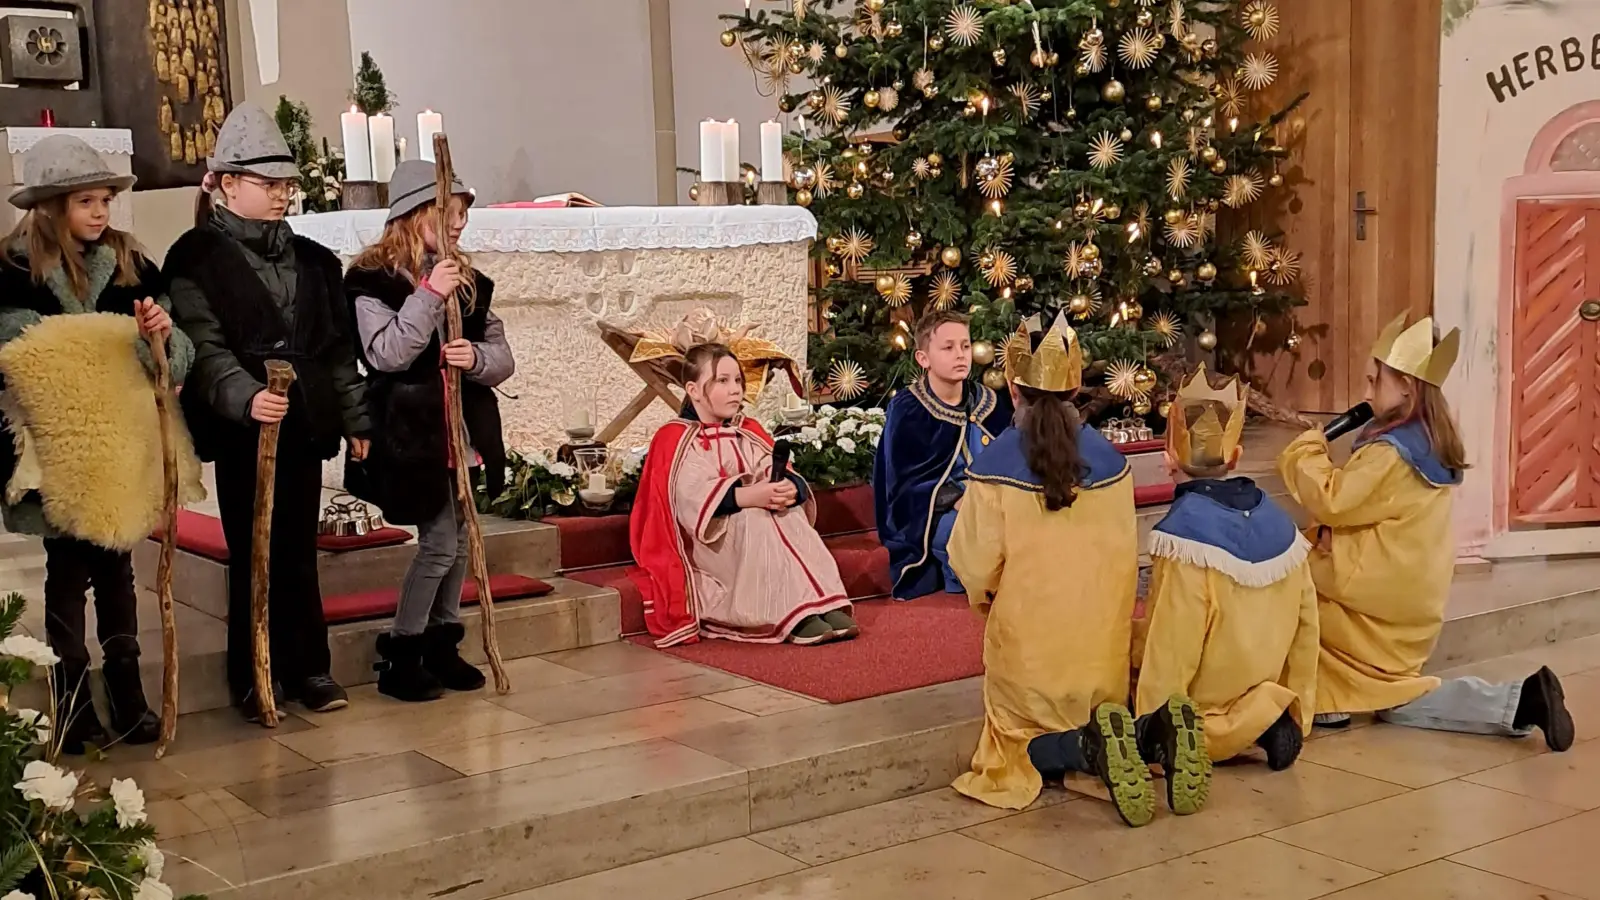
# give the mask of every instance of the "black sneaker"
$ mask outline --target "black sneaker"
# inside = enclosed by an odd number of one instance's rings
[[[1189,815],[1200,811],[1208,800],[1212,766],[1205,740],[1202,719],[1188,697],[1174,694],[1163,706],[1139,720],[1139,744],[1145,760],[1163,766],[1168,807],[1177,815]]]
[[[1120,816],[1128,826],[1139,827],[1148,824],[1154,817],[1155,803],[1149,770],[1138,749],[1133,715],[1125,708],[1114,703],[1103,703],[1094,710],[1089,725],[1081,730],[1081,747],[1087,767],[1099,776],[1105,785]]]
[[[1285,712],[1257,739],[1256,744],[1265,751],[1269,768],[1273,771],[1282,771],[1291,766],[1296,760],[1303,747],[1303,734],[1300,726],[1289,713]]]
[[[241,713],[246,721],[253,724],[261,722],[261,714],[260,705],[257,701],[255,692],[252,688],[239,697],[235,698],[234,705]],[[283,686],[275,680],[272,684],[272,689],[274,696],[274,709],[277,716],[280,720],[286,715]]]
[[[1543,667],[1525,681],[1513,725],[1518,728],[1537,727],[1543,732],[1548,747],[1555,752],[1566,752],[1576,739],[1573,721],[1564,701],[1564,690],[1557,675],[1547,667]]]
[[[339,710],[348,706],[348,693],[327,674],[308,677],[299,684],[293,697],[311,712],[324,713]]]

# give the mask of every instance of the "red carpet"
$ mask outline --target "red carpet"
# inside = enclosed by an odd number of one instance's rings
[[[662,651],[689,661],[830,703],[842,703],[981,675],[984,620],[972,611],[964,596],[940,594],[905,603],[885,599],[856,603],[854,612],[863,632],[854,640],[809,647],[745,644],[721,640],[707,640]],[[647,635],[630,639],[644,646],[652,646]]]

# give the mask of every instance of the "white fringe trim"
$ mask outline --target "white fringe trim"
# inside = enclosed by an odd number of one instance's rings
[[[1286,578],[1299,568],[1308,556],[1312,544],[1301,534],[1296,533],[1295,540],[1287,550],[1275,558],[1255,563],[1244,561],[1213,545],[1191,539],[1176,536],[1157,530],[1150,533],[1149,551],[1151,555],[1218,571],[1242,586],[1254,588],[1268,587]]]

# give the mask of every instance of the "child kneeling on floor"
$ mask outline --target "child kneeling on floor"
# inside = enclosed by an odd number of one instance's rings
[[[1213,390],[1202,366],[1174,398],[1166,439],[1167,468],[1177,483],[1175,501],[1149,537],[1154,570],[1147,603],[1148,623],[1134,708],[1142,717],[1163,709],[1175,693],[1192,697],[1201,716],[1210,760],[1227,760],[1260,745],[1273,771],[1293,764],[1311,727],[1318,652],[1317,597],[1307,559],[1310,545],[1288,514],[1247,477],[1225,478],[1239,460],[1248,389],[1235,379]],[[1147,760],[1171,756],[1169,749],[1146,741],[1140,744]],[[1181,786],[1168,779],[1169,791]]]
[[[1459,351],[1459,330],[1437,341],[1431,316],[1407,328],[1404,313],[1380,333],[1369,370],[1367,401],[1340,418],[1350,423],[1373,419],[1356,437],[1353,454],[1345,466],[1334,465],[1323,430],[1306,431],[1285,449],[1278,463],[1289,492],[1318,525],[1310,563],[1319,595],[1320,636],[1316,725],[1344,728],[1353,713],[1375,712],[1382,721],[1428,729],[1521,737],[1538,727],[1552,751],[1565,751],[1575,738],[1557,675],[1543,667],[1524,681],[1494,685],[1477,678],[1441,680],[1421,674],[1441,631],[1455,565],[1450,489],[1460,483],[1466,463],[1459,433],[1441,389]]]
[[[372,448],[365,462],[347,464],[347,489],[381,507],[390,522],[418,526],[418,551],[403,581],[392,631],[377,638],[379,692],[397,699],[416,702],[438,699],[445,689],[468,692],[485,686],[484,675],[458,655],[464,629],[458,614],[469,560],[465,524],[456,484],[446,421],[446,365],[461,370],[461,401],[470,454],[475,449],[491,497],[503,490],[505,457],[495,388],[514,373],[515,363],[501,322],[490,310],[494,284],[463,257],[438,259],[434,165],[414,159],[397,167],[390,187],[392,202],[383,236],[356,258],[345,279],[367,375],[369,408],[373,419]],[[473,194],[459,182],[453,184],[448,224],[452,246],[465,226]],[[463,338],[446,341],[446,302],[461,305]]]

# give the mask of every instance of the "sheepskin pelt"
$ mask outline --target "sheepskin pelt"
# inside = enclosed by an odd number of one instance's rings
[[[60,532],[115,550],[131,550],[150,535],[159,522],[163,503],[163,458],[153,381],[140,362],[135,347],[140,338],[135,320],[125,315],[96,313],[46,317],[0,349],[0,371],[7,385],[0,406],[15,441],[19,462],[6,491],[7,503],[17,503],[30,491],[38,491],[47,522]],[[204,499],[200,465],[175,404],[171,404],[178,453],[180,504]]]

